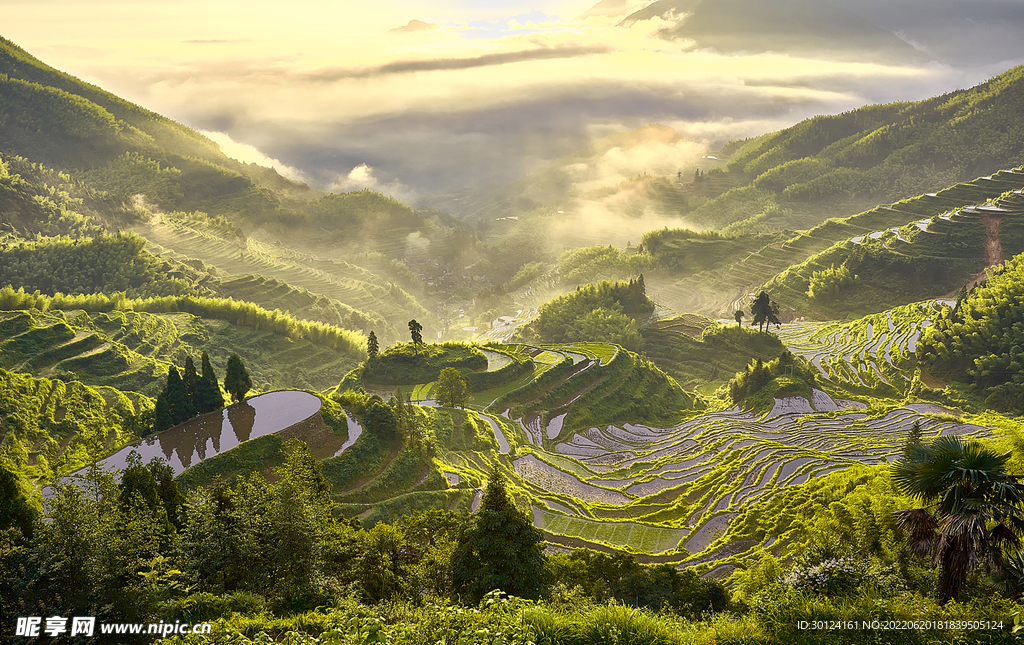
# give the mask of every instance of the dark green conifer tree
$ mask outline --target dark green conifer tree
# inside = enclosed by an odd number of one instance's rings
[[[237,354],[232,354],[229,358],[226,370],[224,385],[225,390],[231,395],[233,400],[237,402],[244,400],[246,394],[252,387],[252,382],[250,376],[240,358]]]
[[[224,407],[224,400],[213,368],[207,353],[203,351],[201,359],[202,375],[200,379],[200,411],[205,413],[213,411]]]
[[[198,413],[202,411],[200,386],[199,379],[193,360],[191,356],[187,356],[182,377],[187,389],[193,409]]]
[[[543,533],[522,513],[515,506],[507,492],[505,478],[497,466],[491,474],[478,512],[473,515],[452,556],[453,583],[471,602],[478,602],[487,592],[496,589],[524,598],[537,599],[544,590],[548,576],[543,548]]]
[[[422,337],[421,333],[423,328],[415,319],[409,321],[408,326],[411,334],[411,338],[415,346],[418,346],[422,344]]]
[[[153,432],[159,432],[168,429],[174,425],[174,424],[167,398],[166,389],[157,396],[154,412]]]
[[[367,348],[368,360],[373,360],[378,357],[379,347],[378,339],[372,330],[369,334],[367,342]]]
[[[165,390],[167,403],[169,408],[173,425],[179,424],[195,416],[195,411],[186,385],[176,367],[172,366],[168,373],[167,385]]]

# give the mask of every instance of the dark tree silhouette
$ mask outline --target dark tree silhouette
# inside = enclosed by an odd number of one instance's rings
[[[236,402],[244,400],[246,393],[252,388],[252,382],[250,377],[240,358],[237,354],[232,354],[229,358],[227,365],[224,383],[224,387]]]
[[[201,412],[210,412],[218,409],[224,407],[224,400],[219,386],[218,381],[207,353],[203,352],[201,357],[202,375],[200,379],[200,396],[196,406]]]
[[[418,346],[422,344],[422,338],[421,334],[423,327],[414,319],[409,321],[408,325],[414,345]]]
[[[746,315],[743,310],[736,310],[734,313],[734,318],[737,323],[738,327],[741,327],[742,322],[742,318]]]
[[[453,583],[473,602],[478,602],[487,592],[497,589],[524,598],[536,599],[543,593],[547,577],[546,563],[543,548],[543,533],[532,525],[531,521],[515,507],[506,489],[506,479],[496,466],[491,474],[478,511],[473,515],[452,556]]]
[[[761,291],[751,304],[751,313],[753,317],[753,324],[759,325],[760,331],[764,331],[765,324],[773,324],[780,325],[779,312],[778,305],[770,299],[769,295],[765,292]]]
[[[196,411],[186,385],[176,367],[172,366],[168,373],[166,389],[166,399],[173,425],[180,424],[196,415]]]
[[[378,358],[379,348],[378,339],[373,331],[370,331],[367,341],[367,351],[368,359],[371,360]]]

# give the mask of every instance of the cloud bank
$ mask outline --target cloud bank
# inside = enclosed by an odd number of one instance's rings
[[[218,133],[228,155],[277,167],[281,173],[325,189],[374,188],[408,199],[509,181],[607,135],[658,122],[671,127],[690,142],[711,146],[777,129],[818,114],[840,112],[870,103],[920,99],[977,83],[1008,68],[1013,61],[970,60],[961,65],[947,47],[942,62],[918,66],[879,65],[773,53],[723,55],[686,41],[666,41],[656,35],[667,24],[659,17],[618,28],[616,14],[636,7],[633,1],[558,2],[540,10],[512,1],[486,7],[460,0],[428,6],[412,3],[352,7],[318,0],[300,0],[287,6],[266,0],[244,5],[233,0],[211,5],[185,0],[174,5],[141,0],[126,14],[117,2],[83,5],[64,0],[15,4],[5,12],[5,35],[48,63],[195,128]],[[999,3],[978,1],[979,17],[970,29],[975,42],[989,29],[997,36],[1016,26],[983,19],[990,13],[1003,18],[1021,13]],[[937,49],[933,34],[907,11],[898,14],[908,38]],[[887,0],[869,0],[862,11],[885,17],[892,13]],[[961,23],[962,15],[951,10],[942,30]],[[676,151],[653,148],[649,154],[671,160]]]

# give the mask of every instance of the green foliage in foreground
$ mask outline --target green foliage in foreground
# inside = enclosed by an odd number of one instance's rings
[[[543,533],[533,526],[531,519],[517,509],[508,494],[505,477],[497,466],[491,473],[480,506],[459,538],[458,545],[452,554],[452,574],[455,587],[473,602],[477,602],[488,592],[495,589],[526,598],[536,599],[542,594],[548,581],[542,539]]]
[[[348,599],[333,607],[283,618],[250,612],[228,616],[214,623],[211,636],[180,636],[158,642],[168,645],[264,645],[274,642],[273,634],[293,645],[367,643],[389,643],[395,645],[435,645],[439,642],[458,642],[475,645],[491,645],[497,641],[511,645],[590,645],[603,643],[626,645],[767,645],[771,644],[818,645],[822,643],[920,645],[947,643],[953,645],[1014,643],[1012,613],[1020,608],[1011,602],[950,604],[940,608],[932,602],[916,596],[862,596],[836,601],[799,593],[781,594],[765,599],[755,611],[738,615],[725,613],[691,620],[666,612],[657,613],[616,604],[594,604],[569,591],[542,603],[490,594],[477,606],[464,607],[430,597],[420,602],[400,601],[370,607]],[[938,629],[894,628],[904,622],[925,620],[941,621],[960,626]],[[224,606],[246,606],[252,599],[233,595],[220,602]],[[970,628],[982,621],[991,629]]]
[[[907,533],[911,548],[917,555],[933,555],[940,564],[938,591],[941,604],[958,597],[971,571],[980,561],[1001,571],[1006,570],[1008,557],[1018,554],[1024,534],[1024,519],[1021,509],[1024,504],[1024,487],[1019,476],[1009,474],[1005,469],[1011,453],[1000,454],[976,441],[965,442],[958,437],[938,437],[929,443],[908,446],[907,457],[894,464],[893,478],[900,490],[926,504],[926,508],[905,510],[898,512],[898,523]]]

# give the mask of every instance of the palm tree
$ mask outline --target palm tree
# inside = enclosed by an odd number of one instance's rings
[[[1001,569],[1009,556],[1018,551],[1024,536],[1024,487],[1019,476],[1007,473],[1005,467],[1011,453],[1000,455],[976,441],[964,441],[955,436],[940,437],[929,443],[910,446],[907,457],[893,464],[892,475],[898,490],[925,503],[925,508],[897,511],[897,525],[907,533],[908,547],[918,556],[932,555],[940,570],[937,590],[941,604],[957,598],[970,571],[983,564],[989,569]]]

